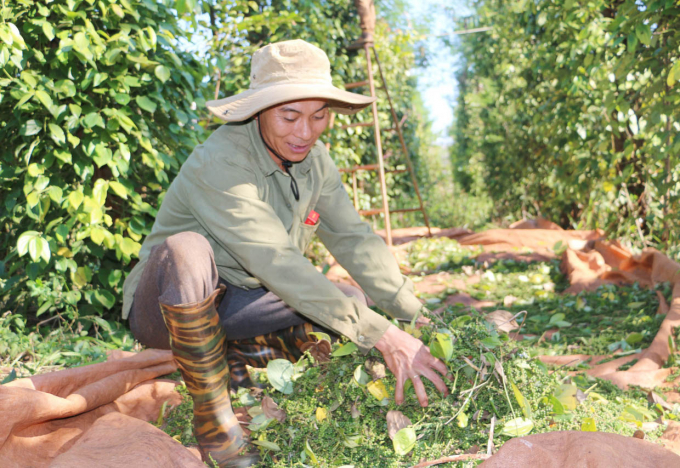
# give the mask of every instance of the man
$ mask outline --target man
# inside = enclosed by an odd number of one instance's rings
[[[265,365],[268,359],[283,356],[294,360],[299,357],[315,326],[350,339],[366,354],[373,346],[380,351],[397,379],[395,402],[402,403],[404,381],[411,379],[421,405],[427,405],[427,396],[420,378],[424,376],[446,395],[447,387],[437,372],[447,375],[446,365],[431,356],[426,346],[368,308],[360,292],[351,288],[340,289],[314,268],[302,255],[315,231],[334,256],[379,306],[397,320],[411,320],[421,308],[410,281],[400,274],[397,263],[381,239],[359,217],[344,190],[340,176],[324,146],[317,140],[328,124],[329,112],[354,113],[369,105],[374,99],[332,87],[329,61],[323,51],[299,39],[265,46],[253,55],[250,89],[236,96],[207,103],[211,112],[228,122],[195,149],[168,190],[153,227],[140,252],[140,261],[125,281],[124,316],[129,313],[132,332],[143,345],[172,349],[194,403],[194,430],[204,457],[212,456],[220,466],[249,466],[258,456],[244,454],[249,445],[233,413],[229,398],[230,363],[241,372],[231,378],[248,382],[244,363]]]

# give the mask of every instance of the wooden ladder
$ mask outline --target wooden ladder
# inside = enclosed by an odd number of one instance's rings
[[[370,216],[383,213],[385,221],[386,242],[388,246],[392,246],[392,238],[390,218],[390,213],[417,212],[422,212],[429,236],[431,236],[431,230],[428,217],[425,209],[413,166],[401,129],[403,122],[399,122],[388,89],[387,83],[383,73],[377,52],[373,46],[366,43],[364,47],[367,67],[367,80],[353,83],[349,83],[344,86],[347,90],[369,85],[371,97],[377,97],[373,77],[370,49],[372,49],[387,99],[389,104],[394,123],[394,127],[387,130],[397,132],[402,150],[405,156],[408,169],[394,170],[385,171],[377,104],[376,100],[372,104],[373,122],[359,122],[341,126],[341,130],[356,127],[374,127],[378,164],[356,165],[350,168],[342,168],[338,171],[345,173],[351,173],[355,207],[361,215]],[[400,209],[390,209],[387,194],[385,176],[386,172],[400,173],[409,172],[419,203],[419,207]],[[382,202],[382,207],[368,210],[358,210],[357,175],[359,171],[378,171]]]

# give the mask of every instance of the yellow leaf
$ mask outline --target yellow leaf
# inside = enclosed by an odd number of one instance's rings
[[[372,381],[367,384],[367,387],[369,391],[376,399],[381,401],[386,398],[390,396],[382,380],[378,380],[376,381]]]
[[[581,425],[581,431],[592,432],[596,432],[597,430],[596,424],[593,418],[584,418]]]
[[[57,254],[65,258],[71,258],[73,255],[71,251],[66,247],[62,247],[58,249]]]
[[[327,412],[326,408],[318,407],[316,411],[316,418],[319,423],[323,422],[327,417]]]

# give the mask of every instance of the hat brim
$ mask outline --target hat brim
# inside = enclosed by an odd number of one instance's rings
[[[206,105],[212,114],[227,122],[239,122],[249,119],[261,111],[278,104],[305,99],[323,99],[328,100],[332,110],[344,114],[353,114],[358,112],[374,102],[375,98],[345,91],[330,85],[308,84],[278,84],[254,90],[250,89],[231,97],[217,100],[208,101]]]

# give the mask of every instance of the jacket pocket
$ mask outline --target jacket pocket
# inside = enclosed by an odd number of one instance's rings
[[[318,228],[319,223],[313,225],[309,225],[302,223],[300,226],[300,230],[299,243],[300,251],[304,254],[313,236]]]

